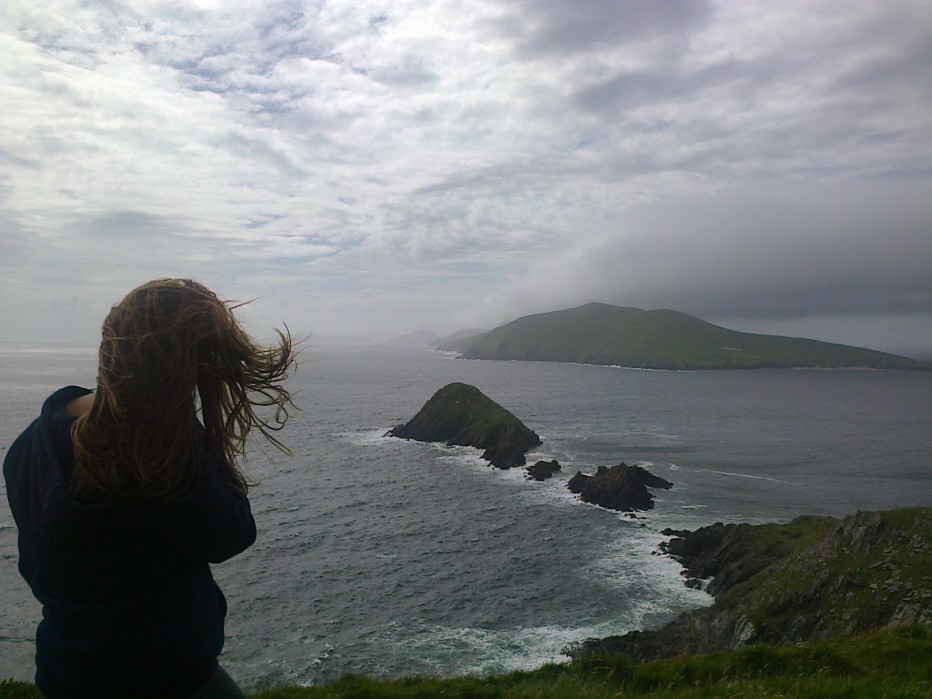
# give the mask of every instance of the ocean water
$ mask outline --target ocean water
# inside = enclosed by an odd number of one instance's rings
[[[784,370],[673,372],[545,363],[466,361],[444,353],[403,347],[310,345],[292,382],[301,409],[281,434],[294,452],[289,457],[259,443],[250,448],[249,472],[260,481],[250,495],[260,534],[255,547],[213,570],[230,603],[223,664],[250,691],[284,683],[313,684],[350,672],[380,676],[498,672],[565,660],[562,649],[575,641],[658,625],[681,610],[711,603],[704,593],[684,587],[677,563],[656,553],[664,527],[691,528],[719,521],[784,522],[799,514],[847,515],[857,510],[932,504],[932,374],[911,372]],[[557,458],[565,469],[547,483],[528,481],[521,470],[501,471],[487,467],[476,450],[415,443],[383,436],[389,428],[410,418],[436,390],[453,380],[470,383],[507,408],[540,434],[544,444],[528,458]],[[0,455],[35,415],[48,392],[68,383],[94,385],[95,348],[0,344]],[[41,611],[16,571],[16,533],[3,491],[0,515],[0,677],[32,678],[33,633]],[[634,519],[580,502],[565,487],[573,473],[620,462],[638,463],[675,484],[673,490],[657,492],[655,509]]]

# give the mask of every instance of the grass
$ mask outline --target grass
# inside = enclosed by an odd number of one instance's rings
[[[851,699],[916,698],[932,696],[932,630],[916,627],[877,631],[857,636],[792,647],[755,646],[740,650],[637,664],[626,657],[592,658],[567,665],[549,665],[535,671],[496,676],[443,679],[413,678],[386,680],[350,676],[321,687],[276,689],[256,695],[254,699],[425,699],[432,696],[454,699],[595,699],[618,697],[653,699],[706,699],[732,697],[757,697],[768,699],[847,697]]]
[[[282,687],[251,695],[252,699],[422,699],[441,697],[448,699],[599,699],[608,698],[653,699],[721,699],[753,697],[757,699],[928,699],[932,694],[932,630],[924,627],[891,628],[813,644],[785,647],[758,645],[736,651],[690,656],[639,664],[624,656],[590,658],[566,665],[549,665],[534,671],[484,677],[378,679],[347,675],[334,682],[317,687]],[[29,683],[6,681],[0,684],[0,699],[39,699],[41,694]]]

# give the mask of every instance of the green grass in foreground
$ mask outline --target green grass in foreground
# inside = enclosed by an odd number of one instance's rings
[[[550,665],[538,670],[484,678],[472,677],[446,679],[414,678],[379,680],[351,676],[318,688],[282,688],[255,695],[255,699],[416,699],[435,697],[466,699],[597,699],[605,697],[635,697],[648,699],[777,698],[922,699],[932,696],[932,630],[916,627],[907,629],[878,631],[863,635],[794,647],[756,646],[737,651],[637,664],[624,657],[598,658],[566,665]]]
[[[765,699],[928,699],[932,694],[932,629],[913,627],[903,629],[874,631],[866,634],[792,647],[755,646],[741,650],[637,664],[624,657],[596,658],[566,665],[550,665],[537,670],[489,677],[373,679],[348,675],[330,684],[311,688],[283,687],[252,695],[253,699],[417,699],[432,697],[464,699],[596,699],[611,697],[655,699],[722,699],[751,697]],[[40,694],[30,684],[6,681],[0,684],[0,699],[36,699]]]

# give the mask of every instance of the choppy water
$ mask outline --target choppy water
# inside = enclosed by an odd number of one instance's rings
[[[709,603],[705,594],[684,588],[675,563],[654,553],[664,527],[697,527],[716,521],[785,521],[798,514],[849,514],[856,510],[932,504],[932,375],[904,372],[763,370],[728,372],[664,372],[546,363],[464,361],[424,349],[322,346],[308,349],[293,385],[302,408],[284,432],[292,457],[258,445],[251,456],[251,470],[262,482],[250,495],[261,534],[252,550],[214,569],[230,603],[224,664],[246,688],[257,689],[286,682],[314,683],[351,671],[379,675],[427,673],[444,675],[526,668],[564,659],[560,648],[574,641],[657,624],[683,608]],[[544,445],[530,457],[557,457],[565,468],[553,481],[525,481],[522,472],[489,469],[474,450],[416,443],[382,437],[387,429],[410,418],[437,389],[452,381],[469,382],[512,411],[541,436]],[[70,383],[93,385],[93,348],[32,348],[0,346],[0,456],[54,388]],[[16,570],[15,532],[3,492],[0,515],[0,677],[30,678],[38,608]],[[573,473],[623,461],[643,464],[676,485],[672,491],[658,493],[656,509],[635,521],[575,500],[564,486]]]

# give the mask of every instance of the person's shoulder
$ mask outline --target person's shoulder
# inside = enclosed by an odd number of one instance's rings
[[[52,393],[43,403],[39,416],[26,427],[11,444],[4,459],[4,475],[8,482],[8,487],[14,471],[21,471],[23,467],[30,460],[35,443],[46,444],[50,443],[70,445],[70,424],[75,418],[65,411],[65,406],[76,399],[91,393],[88,389],[72,385],[61,388]]]
[[[70,385],[59,389],[52,393],[45,401],[42,408],[42,414],[49,415],[59,412],[65,412],[72,415],[80,414],[67,409],[75,402],[83,399],[92,394],[92,390],[74,385]]]
[[[94,402],[94,393],[87,393],[71,400],[65,404],[64,409],[67,414],[72,417],[79,417],[89,412]]]

